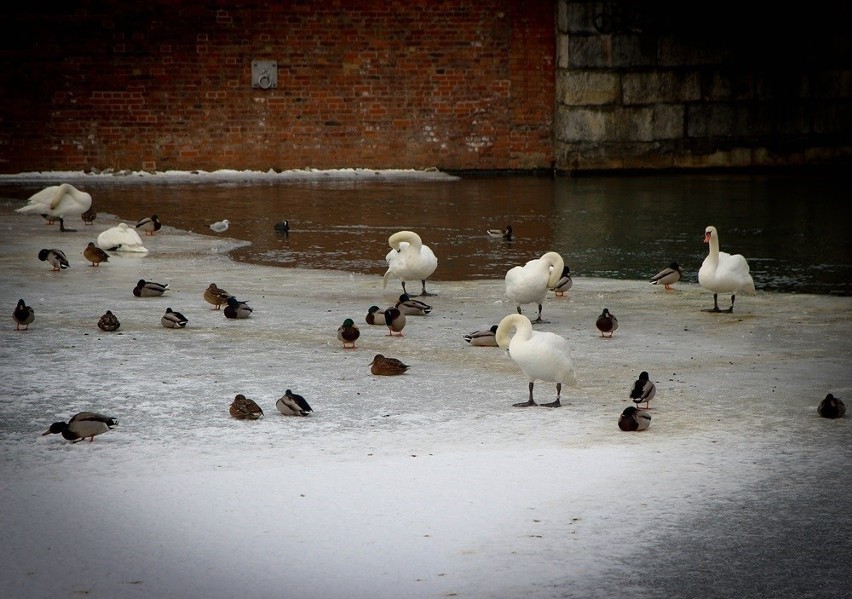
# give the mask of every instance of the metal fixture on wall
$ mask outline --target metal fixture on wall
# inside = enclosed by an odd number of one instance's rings
[[[254,60],[252,63],[252,88],[267,89],[273,89],[277,88],[278,69],[277,65],[277,61],[269,60]]]

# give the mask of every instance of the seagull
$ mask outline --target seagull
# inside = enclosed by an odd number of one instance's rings
[[[226,231],[229,227],[229,220],[225,219],[224,220],[216,222],[210,225],[210,229],[217,233],[221,233]]]

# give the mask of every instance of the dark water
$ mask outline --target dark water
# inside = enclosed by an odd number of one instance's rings
[[[673,260],[684,266],[685,280],[694,282],[707,249],[703,241],[703,229],[712,223],[719,231],[722,251],[746,255],[758,290],[852,295],[852,237],[849,233],[849,193],[841,176],[669,175],[630,177],[465,177],[452,181],[334,181],[198,183],[107,183],[89,179],[77,186],[93,193],[96,210],[111,213],[133,222],[155,212],[166,225],[213,235],[207,225],[227,217],[232,223],[227,234],[253,243],[234,252],[234,259],[251,263],[383,274],[388,236],[402,228],[417,231],[440,259],[433,279],[502,278],[507,270],[553,249],[563,256],[575,275],[627,279],[646,279]],[[0,183],[0,196],[22,201],[49,183]],[[499,228],[511,223],[517,239],[511,243],[487,237],[486,228]],[[292,230],[287,238],[274,231],[275,222],[288,218]]]

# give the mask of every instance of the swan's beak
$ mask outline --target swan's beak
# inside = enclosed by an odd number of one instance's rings
[[[706,231],[704,238],[704,243],[709,243],[711,239],[711,233],[707,232]]]

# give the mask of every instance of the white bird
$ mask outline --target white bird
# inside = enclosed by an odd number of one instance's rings
[[[217,233],[221,233],[227,230],[229,226],[229,220],[225,219],[224,220],[216,222],[210,225],[210,229]]]
[[[106,251],[138,253],[147,253],[148,249],[144,247],[143,243],[141,238],[134,228],[122,222],[116,226],[101,232],[97,239],[97,246]]]
[[[714,226],[708,226],[705,230],[704,242],[709,244],[709,253],[703,262],[698,274],[698,280],[700,285],[714,294],[714,309],[704,309],[710,312],[723,312],[732,313],[736,294],[742,291],[752,293],[756,293],[754,282],[749,272],[749,267],[745,258],[739,254],[732,255],[719,250],[719,240],[717,231]],[[718,306],[718,293],[731,293],[731,306],[726,310],[720,310]]]
[[[38,192],[29,198],[27,205],[15,211],[21,213],[34,213],[58,218],[60,225],[60,231],[67,232],[72,232],[76,230],[64,228],[64,218],[83,214],[92,206],[92,198],[90,194],[79,190],[69,184],[65,183],[57,186],[50,186]]]
[[[529,379],[529,401],[513,404],[516,408],[537,405],[533,398],[534,381],[556,382],[557,397],[555,401],[541,405],[547,407],[561,407],[560,401],[562,384],[576,385],[576,377],[568,341],[564,338],[552,332],[533,331],[532,324],[526,316],[518,314],[510,314],[502,319],[497,329],[495,337],[499,347],[508,350],[510,356]]]
[[[529,261],[522,267],[518,266],[512,268],[505,274],[506,295],[516,305],[518,314],[522,314],[521,308],[522,304],[534,303],[538,305],[538,316],[534,323],[542,323],[541,315],[543,302],[549,289],[555,288],[562,274],[564,267],[564,262],[560,254],[553,252],[547,252],[540,258]]]
[[[672,290],[671,285],[680,280],[682,276],[682,271],[677,262],[672,262],[669,266],[661,270],[650,279],[650,283],[655,285],[660,284],[664,285],[665,289]]]
[[[645,412],[639,410],[634,406],[628,406],[622,413],[619,418],[618,423],[619,428],[623,431],[643,431],[649,428],[651,421],[651,416]]]
[[[407,280],[420,280],[422,284],[422,296],[434,295],[426,291],[425,280],[436,270],[438,262],[434,253],[427,245],[423,245],[419,235],[411,231],[400,231],[390,236],[388,242],[392,250],[385,256],[388,267],[383,279],[383,287],[386,287],[389,276],[401,280],[403,292],[407,293],[405,286]]]

